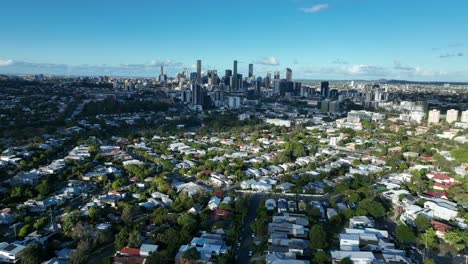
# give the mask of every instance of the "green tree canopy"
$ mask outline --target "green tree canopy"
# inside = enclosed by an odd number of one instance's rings
[[[322,225],[318,224],[313,226],[309,234],[309,238],[311,242],[310,246],[314,249],[324,249],[328,247],[327,236],[327,235]]]
[[[405,225],[401,224],[397,226],[396,231],[396,236],[397,240],[403,243],[412,243],[416,241],[416,237],[413,231],[408,227]]]

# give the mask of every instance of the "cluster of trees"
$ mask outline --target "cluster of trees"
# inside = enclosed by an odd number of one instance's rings
[[[109,98],[99,102],[91,102],[85,105],[83,111],[81,112],[81,116],[95,116],[101,114],[111,114],[128,113],[137,112],[160,111],[167,111],[170,105],[166,103],[153,101],[141,100],[131,100],[119,101]]]

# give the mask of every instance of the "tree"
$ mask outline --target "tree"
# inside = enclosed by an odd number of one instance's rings
[[[436,236],[436,232],[434,229],[430,228],[424,233],[420,233],[420,234],[418,237],[418,243],[419,243],[428,247],[429,248],[436,248],[437,246],[437,242],[435,236]]]
[[[179,226],[191,233],[192,232],[196,229],[198,223],[197,222],[193,215],[189,213],[185,213],[178,217],[177,222]]]
[[[310,232],[309,237],[311,242],[310,246],[314,249],[324,249],[328,247],[327,236],[327,235],[322,225],[317,224],[313,226]]]
[[[183,254],[183,258],[190,260],[198,260],[200,258],[200,254],[197,250],[196,248],[192,247],[190,249],[186,250]]]
[[[397,240],[403,243],[412,243],[416,241],[416,237],[413,231],[408,227],[405,225],[401,224],[396,227],[396,236]]]
[[[445,233],[444,238],[450,245],[455,247],[458,250],[460,250],[464,248],[465,247],[464,238],[463,234],[464,235],[466,236],[466,233],[464,234],[460,232],[455,230],[456,231],[449,231]]]
[[[35,225],[33,225],[36,230],[38,230],[44,227],[45,227],[48,222],[48,218],[47,217],[43,217],[39,219],[33,224]]]
[[[132,205],[127,205],[129,206],[125,206],[122,212],[121,217],[124,222],[126,225],[130,225],[132,222],[133,217],[137,215],[139,211],[137,207]]]
[[[128,239],[128,246],[133,248],[138,247],[139,247],[141,243],[141,239],[140,232],[138,230],[134,230],[130,232]]]
[[[42,261],[42,247],[37,243],[32,243],[26,247],[21,253],[21,263],[24,264],[34,264],[41,263]]]
[[[98,215],[99,211],[98,208],[93,206],[94,207],[92,207],[88,210],[88,214],[91,219],[95,220]]]
[[[87,263],[88,260],[92,249],[92,242],[88,240],[82,240],[78,242],[78,243],[76,251],[72,252],[70,255],[70,262],[74,264],[83,264]]]
[[[369,215],[373,216],[373,217],[377,218],[381,217],[385,215],[385,209],[381,203],[379,202],[377,202],[370,198],[367,198],[359,202],[359,209],[362,209],[367,211]]]
[[[128,231],[124,228],[122,228],[119,233],[115,238],[115,240],[114,244],[116,251],[118,251],[127,246],[128,242],[129,235]]]
[[[425,264],[436,264],[436,262],[432,259],[428,258],[425,258],[423,262]]]
[[[63,225],[63,229],[65,233],[65,234],[69,235],[71,234],[73,229],[79,220],[79,213],[78,211],[75,211],[68,213],[68,215],[67,215]]]
[[[329,263],[331,259],[330,255],[324,251],[319,251],[315,254],[314,259],[314,263],[322,264],[326,263]]]
[[[23,238],[27,236],[31,231],[31,225],[27,224],[23,226],[19,231],[18,236],[21,238]]]
[[[348,257],[344,258],[340,261],[340,264],[353,264],[353,261]]]
[[[426,230],[428,230],[432,225],[431,226],[431,221],[427,218],[421,215],[417,215],[417,216],[414,222],[416,226],[418,232],[421,233]]]

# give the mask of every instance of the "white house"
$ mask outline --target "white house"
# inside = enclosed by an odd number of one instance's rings
[[[353,263],[354,264],[372,264],[375,259],[374,254],[371,252],[351,251],[333,251],[331,252],[332,258],[332,263],[335,264],[339,263],[342,259],[347,258],[349,258]]]
[[[1,242],[0,245],[0,262],[13,263],[17,263],[19,260],[19,256],[21,252],[25,249],[25,246],[24,246],[17,244],[12,243],[12,244],[5,242]]]
[[[443,219],[448,221],[457,217],[458,209],[457,211],[456,205],[455,203],[448,201],[444,199],[436,198],[433,199],[424,203],[424,208],[430,208],[432,211],[432,216],[435,218]]]
[[[213,210],[217,209],[221,201],[219,197],[214,196],[209,200],[208,204],[208,208],[211,210]]]

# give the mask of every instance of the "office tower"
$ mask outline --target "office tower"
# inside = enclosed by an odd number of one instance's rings
[[[325,98],[328,97],[330,92],[329,91],[329,82],[327,81],[323,81],[325,82],[321,82],[321,96]]]
[[[190,75],[190,81],[192,82],[196,82],[198,78],[197,72],[191,72]]]
[[[448,110],[446,116],[446,122],[448,123],[452,123],[457,121],[458,119],[458,110],[452,109],[450,110]]]
[[[275,79],[274,81],[273,79],[273,92],[275,95],[279,95],[280,93],[280,80]]]
[[[233,65],[233,78],[231,90],[237,91],[239,86],[238,85],[239,81],[238,80],[237,63],[237,60],[234,60]]]
[[[241,104],[241,98],[237,96],[229,96],[228,99],[228,108],[232,109],[236,109],[240,108]]]
[[[200,84],[201,84],[202,76],[201,61],[202,60],[197,60],[197,83]]]
[[[292,81],[292,70],[290,68],[286,68],[286,80],[288,81]]]
[[[237,74],[237,79],[236,77],[237,82],[236,86],[238,91],[243,89],[243,75],[241,74]]]
[[[202,87],[200,84],[196,83],[192,83],[191,85],[192,95],[192,105],[203,105],[203,96],[204,98]]]
[[[188,73],[189,75],[188,70],[188,68],[184,68],[183,75],[184,73],[185,78],[188,78],[189,77]]]
[[[232,76],[232,70],[228,69],[226,69],[225,72],[225,77],[228,78]]]
[[[275,71],[274,74],[274,80],[279,80],[280,78],[280,72],[279,71]]]
[[[261,91],[262,77],[257,77],[256,84],[256,89],[257,95],[260,95]]]
[[[466,110],[462,112],[461,117],[461,122],[466,123],[468,123],[468,110]]]
[[[253,64],[249,64],[249,68],[248,77],[251,78],[253,77]]]
[[[167,81],[167,77],[164,73],[164,69],[162,65],[161,64],[160,69],[159,82],[164,83]]]
[[[332,113],[339,113],[340,111],[340,105],[339,101],[331,101],[329,104],[329,112]]]
[[[268,90],[271,86],[271,74],[272,73],[268,72],[265,78],[265,86]]]
[[[324,100],[320,102],[320,112],[325,113],[329,112],[329,107],[330,101],[328,100]]]
[[[227,69],[226,71],[225,69],[225,76],[223,77],[223,81],[226,86],[230,86],[232,74],[232,70]]]
[[[434,123],[432,124],[438,124],[440,120],[440,111],[434,109],[434,110],[429,111],[428,118],[428,124]]]

